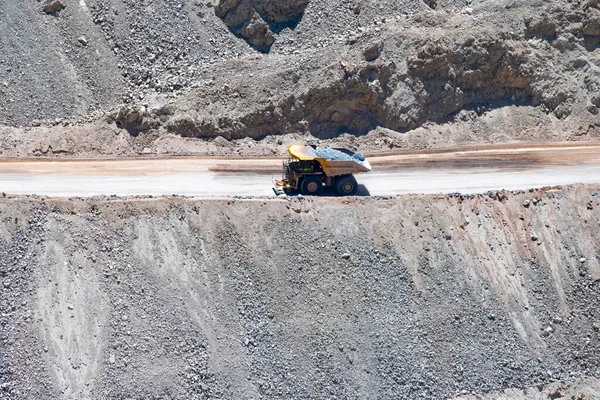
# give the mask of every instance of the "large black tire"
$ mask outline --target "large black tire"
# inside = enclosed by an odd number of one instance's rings
[[[336,189],[339,195],[346,196],[351,196],[355,195],[358,189],[358,184],[354,176],[350,175],[346,175],[338,179],[336,183]]]
[[[307,195],[319,195],[323,187],[323,183],[321,179],[313,176],[309,176],[304,178],[301,184],[301,190],[302,194]]]

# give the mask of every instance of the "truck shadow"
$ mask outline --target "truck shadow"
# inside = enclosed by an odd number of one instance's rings
[[[359,184],[358,187],[357,191],[356,196],[371,196],[371,195],[368,189],[365,185]]]
[[[323,188],[321,192],[317,197],[341,197],[334,188]],[[365,185],[359,184],[358,185],[357,193],[353,196],[367,197],[371,195],[369,191]],[[288,196],[293,197],[299,196],[300,192],[295,193],[288,193]]]

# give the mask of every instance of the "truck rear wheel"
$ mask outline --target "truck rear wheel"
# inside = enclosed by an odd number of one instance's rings
[[[321,191],[323,186],[323,182],[319,178],[312,176],[304,178],[301,184],[301,190],[304,195],[318,195]]]
[[[342,177],[337,181],[336,185],[336,189],[339,195],[346,196],[351,196],[357,193],[358,185],[356,179],[351,175],[346,176]]]

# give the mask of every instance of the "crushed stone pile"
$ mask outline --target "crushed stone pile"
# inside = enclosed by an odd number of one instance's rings
[[[363,165],[365,158],[361,153],[357,152],[352,154],[348,154],[344,152],[327,146],[323,147],[313,149],[313,154],[318,157],[322,158],[329,161],[352,161],[357,162]]]

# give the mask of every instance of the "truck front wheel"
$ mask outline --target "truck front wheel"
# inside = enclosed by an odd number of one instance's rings
[[[304,195],[318,195],[321,191],[323,186],[323,182],[319,178],[312,176],[313,177],[308,177],[304,178],[301,184],[301,190]]]
[[[339,195],[346,196],[351,196],[357,193],[358,185],[356,179],[351,175],[346,176],[342,177],[337,181],[336,185],[336,189]]]

